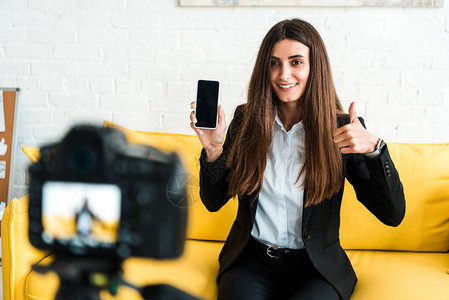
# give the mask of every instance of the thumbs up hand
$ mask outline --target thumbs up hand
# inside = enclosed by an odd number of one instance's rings
[[[333,140],[337,145],[340,149],[343,154],[350,153],[370,153],[375,151],[378,142],[378,138],[374,135],[366,130],[358,118],[355,109],[355,102],[352,102],[349,108],[350,123],[337,129],[333,133]]]

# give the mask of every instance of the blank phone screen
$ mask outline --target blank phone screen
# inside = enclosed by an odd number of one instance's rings
[[[197,95],[196,108],[196,116],[197,122],[195,125],[196,127],[207,128],[216,128],[217,122],[218,104],[219,86],[219,82],[215,81],[199,80],[198,83]]]

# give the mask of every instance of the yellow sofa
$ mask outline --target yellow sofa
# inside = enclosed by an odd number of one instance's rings
[[[375,219],[356,199],[352,188],[348,183],[345,188],[341,214],[341,243],[347,252],[357,274],[358,281],[351,299],[357,300],[400,299],[414,300],[431,299],[449,300],[449,144],[390,144],[389,149],[404,186],[407,206],[405,218],[400,226],[395,228],[385,226]],[[105,126],[120,128],[127,136],[129,142],[151,145],[165,151],[178,151],[190,175],[189,188],[189,218],[185,251],[179,259],[167,261],[159,261],[131,257],[123,263],[125,279],[137,285],[144,285],[152,283],[168,283],[203,299],[216,299],[216,277],[218,270],[218,255],[236,214],[237,200],[232,200],[219,212],[209,213],[200,202],[198,184],[200,144],[196,136],[189,135],[142,132],[133,131],[105,121]],[[53,299],[58,285],[58,278],[55,274],[41,275],[31,270],[31,264],[45,264],[52,260],[52,255],[33,248],[28,241],[28,199],[24,198],[11,200],[4,214],[1,229],[3,268],[3,300],[32,299]],[[104,292],[101,298],[140,299],[139,294],[123,286],[115,298]],[[38,148],[24,147],[24,151],[31,160],[36,161],[39,155]]]

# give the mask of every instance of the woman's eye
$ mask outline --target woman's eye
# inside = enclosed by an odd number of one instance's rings
[[[297,61],[293,61],[292,64],[294,65],[298,65],[302,64],[302,61],[296,60]]]
[[[280,65],[280,63],[276,61],[271,61],[271,67],[275,67]]]

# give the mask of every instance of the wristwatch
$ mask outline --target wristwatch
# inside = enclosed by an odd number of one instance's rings
[[[376,150],[375,151],[376,153],[381,154],[383,149],[385,146],[386,145],[383,139],[379,138],[379,139]]]
[[[385,143],[383,139],[379,138],[376,148],[376,150],[370,153],[363,154],[370,158],[375,158],[379,156],[382,152],[382,151],[386,144]]]

